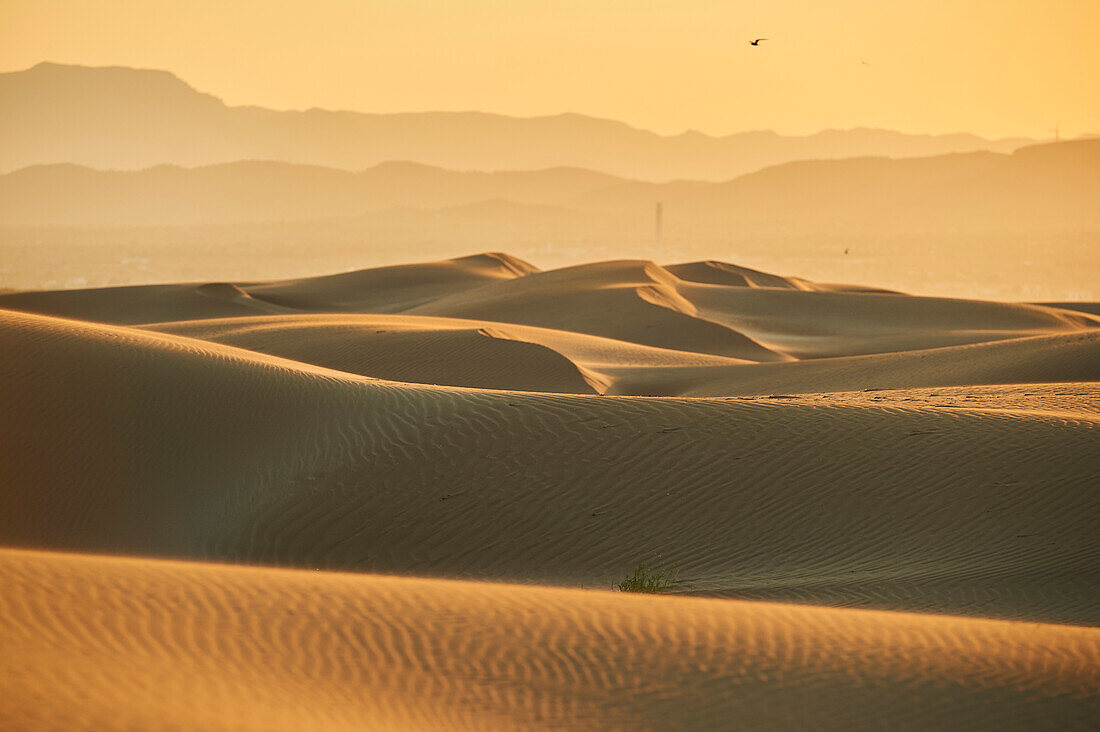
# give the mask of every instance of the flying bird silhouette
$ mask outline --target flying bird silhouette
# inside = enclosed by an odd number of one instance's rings
[[[770,40],[767,38],[759,38],[750,42],[750,45],[757,46],[761,41]]]

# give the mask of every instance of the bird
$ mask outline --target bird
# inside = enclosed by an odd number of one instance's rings
[[[757,46],[762,41],[768,40],[770,39],[764,38],[759,38],[750,42],[750,45]]]

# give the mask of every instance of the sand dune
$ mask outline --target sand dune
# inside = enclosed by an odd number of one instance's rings
[[[901,296],[881,293],[799,292],[780,289],[758,290],[708,285],[679,285],[680,294],[696,304],[698,315],[748,334],[772,348],[798,359],[856,355],[929,348],[1097,327],[1100,321],[1082,314],[1038,306],[940,298]]]
[[[0,295],[0,726],[22,729],[581,728],[1086,729],[1097,716],[1100,646],[1100,626],[1100,320],[1090,309],[928,298],[784,277],[716,261],[669,265],[620,260],[545,272],[505,254],[489,255],[278,282],[220,282]],[[653,554],[677,574],[672,599],[576,590],[608,589]],[[234,567],[166,560],[230,561]]]
[[[652,371],[629,385],[631,390],[685,396],[856,391],[870,389],[896,389],[983,384],[1028,384],[1038,380],[1054,382],[1100,382],[1100,329],[1045,336],[1036,336],[957,346],[863,356],[821,359],[763,366],[754,364],[736,368],[695,367],[677,373],[670,369],[662,373]]]
[[[827,602],[1095,623],[1096,584],[1089,581],[1100,547],[1094,530],[1100,511],[1092,492],[1098,443],[1095,410],[1044,406],[1029,393],[1089,405],[1100,395],[1095,385],[966,388],[952,404],[931,403],[919,391],[890,391],[869,402],[862,394],[726,400],[607,398],[437,388],[376,381],[184,337],[8,312],[3,317],[4,420],[0,538],[5,544],[202,557],[294,565],[606,586],[627,573],[636,560],[656,551],[682,566],[684,591],[785,596]],[[996,407],[966,402],[975,393],[995,394]],[[109,451],[91,436],[110,434]]]
[[[1087,309],[908,296],[869,288],[819,284],[713,261],[664,266],[644,261],[613,261],[543,272],[506,254],[486,254],[447,261],[381,268],[291,281],[222,283],[0,294],[0,306],[64,317],[131,325],[213,341],[355,374],[405,382],[543,392],[711,396],[983,384],[1039,383],[1096,380],[1095,339],[1100,320]]]
[[[685,281],[726,286],[760,288],[807,289],[814,289],[809,284],[795,278],[788,278],[761,272],[727,263],[715,261],[703,261],[672,265],[665,268],[668,272]]]
[[[612,356],[648,355],[659,351],[613,341],[548,330],[455,319],[383,315],[337,315],[327,314],[199,320],[145,326],[146,330],[181,335],[360,375],[402,382],[495,389],[563,393],[605,393],[609,384],[604,377],[545,343],[568,344],[564,353],[583,352]],[[728,363],[728,359],[712,358],[704,363]]]
[[[339,311],[391,312],[500,279],[521,276],[534,270],[532,265],[504,254],[483,254],[443,262],[389,267],[293,281],[257,283],[217,283],[103,288],[49,292],[21,292],[0,295],[0,307],[117,324],[132,324],[251,315],[275,312],[316,312]]]
[[[835,285],[815,283],[799,278],[779,276],[724,262],[709,260],[665,266],[666,270],[684,281],[705,284],[739,287],[762,288],[774,288],[813,291],[862,293],[901,294],[887,289],[853,285]]]
[[[503,253],[489,253],[441,262],[388,267],[287,282],[264,283],[248,288],[251,294],[269,301],[308,311],[399,312],[442,297],[493,282],[524,276],[537,270],[533,265]]]
[[[1100,630],[1049,625],[681,598],[657,599],[599,592],[277,570],[13,551],[0,551],[0,623],[6,646],[0,665],[0,719],[8,728],[31,729],[517,729],[881,729],[1063,729],[1087,727],[1100,710],[1095,694],[1100,678]]]
[[[28,291],[0,295],[0,303],[3,307],[65,317],[73,317],[101,322],[131,324],[178,319],[182,315],[191,318],[216,318],[267,313],[274,309],[271,305],[249,297],[239,286],[228,283],[204,283],[206,284],[157,285],[49,292]]]
[[[641,261],[618,261],[564,268],[445,297],[409,310],[407,314],[490,320],[552,328],[612,338],[650,346],[760,361],[783,360],[783,356],[774,353],[737,331],[696,316],[697,308],[677,291],[679,280],[657,265]]]
[[[226,318],[150,325],[144,329],[201,339],[355,374],[403,382],[540,392],[670,396],[723,396],[834,392],[879,389],[1100,380],[1100,329],[901,352],[778,363],[764,363],[643,346],[622,341],[550,329],[485,321],[400,315],[324,314]]]

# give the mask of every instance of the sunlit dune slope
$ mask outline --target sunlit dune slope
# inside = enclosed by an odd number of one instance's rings
[[[650,262],[638,261],[613,261],[559,269],[448,296],[408,310],[406,314],[489,320],[551,328],[617,339],[649,346],[759,361],[784,360],[784,356],[774,353],[736,330],[697,316],[697,307],[678,292],[681,281],[666,270]]]
[[[343,311],[386,312],[402,310],[426,301],[502,279],[523,275],[535,269],[530,265],[506,254],[482,254],[447,261],[388,267],[299,280],[259,283],[226,283],[157,285],[76,290],[12,293],[0,295],[0,307],[100,322],[130,324],[254,315],[271,313]]]
[[[577,349],[595,351],[608,343],[613,348],[629,344],[561,332],[465,320],[385,315],[332,315],[328,314],[200,320],[145,326],[147,330],[195,338],[355,374],[403,382],[509,390],[567,393],[603,393],[608,385],[602,377],[541,342],[579,342]],[[650,348],[615,348],[645,355]],[[713,358],[708,363],[727,363],[726,359]]]
[[[288,311],[284,308],[254,299],[239,286],[228,283],[182,284],[133,286],[64,291],[35,291],[8,293],[0,296],[0,307],[92,321],[125,324],[194,318],[217,318],[253,315]]]
[[[946,347],[860,356],[818,359],[777,364],[742,364],[734,368],[712,365],[657,369],[632,369],[606,393],[642,393],[658,395],[705,396],[829,392],[991,384],[1027,384],[1039,382],[1077,382],[1100,381],[1100,328],[1046,336],[1036,336]]]
[[[958,390],[956,400],[917,391],[775,399],[647,399],[475,391],[382,382],[185,337],[11,312],[0,317],[0,414],[0,544],[215,558],[247,562],[609,586],[653,551],[680,566],[683,591],[1097,623],[1100,503],[1093,492],[1100,443],[1095,406],[1100,390],[1093,383]]]
[[[792,358],[807,359],[914,350],[1092,328],[1100,324],[1100,320],[1084,314],[1031,305],[876,293],[808,292],[779,289],[753,289],[684,284],[677,290],[696,306],[698,316],[731,327]]]
[[[613,385],[619,391],[620,374],[677,372],[695,367],[726,367],[750,362],[742,360],[643,346],[623,341],[563,331],[495,322],[407,315],[327,314],[270,316],[199,320],[143,326],[145,330],[174,334],[227,345],[356,374],[397,381],[481,388],[569,393],[604,393]]]
[[[190,320],[296,314],[399,314],[411,317],[461,319],[475,322],[472,331],[491,323],[529,326],[691,354],[679,365],[697,365],[699,355],[766,363],[919,350],[1085,330],[1100,327],[1100,318],[1087,313],[1045,306],[906,296],[867,288],[817,284],[717,262],[701,262],[663,267],[644,261],[611,261],[538,273],[533,266],[504,254],[487,254],[440,262],[392,267],[284,282],[156,286],[0,294],[0,307],[114,324],[153,324]],[[591,368],[548,342],[546,333],[532,342],[554,349],[583,368]],[[468,386],[490,386],[484,380],[463,382]]]
[[[714,261],[665,266],[643,261],[612,261],[543,272],[507,254],[491,253],[438,262],[388,267],[289,281],[252,283],[219,283],[0,294],[0,307],[114,324],[139,324],[148,329],[188,336],[355,374],[405,382],[511,390],[610,395],[711,396],[915,387],[1084,381],[1100,379],[1100,359],[1095,358],[1100,319],[1084,309],[909,296],[869,288],[819,284]]]
[[[1085,729],[1100,711],[1100,630],[1025,623],[680,598],[654,598],[572,590],[292,571],[0,550],[0,628],[6,649],[0,661],[0,720],[10,729],[505,729],[525,728],[702,729]]]
[[[261,283],[248,287],[250,294],[261,299],[305,311],[399,312],[444,296],[494,282],[524,276],[537,271],[533,265],[504,253],[488,253],[439,262],[394,266],[284,282]]]
[[[397,381],[506,390],[627,395],[682,396],[758,395],[985,384],[1018,384],[1100,380],[1100,328],[913,351],[774,363],[762,363],[653,347],[565,331],[495,322],[407,315],[323,314],[266,316],[200,320],[144,326],[147,330],[186,336],[361,375]]]

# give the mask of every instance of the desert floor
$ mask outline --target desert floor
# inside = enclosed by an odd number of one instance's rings
[[[1100,319],[1093,303],[1050,306],[925,297],[783,277],[718,262],[610,261],[543,272],[507,254],[485,255],[277,282],[198,283],[0,294],[0,727],[7,729],[1095,729],[1100,719]],[[611,591],[645,559],[675,574],[675,584],[660,596]]]

